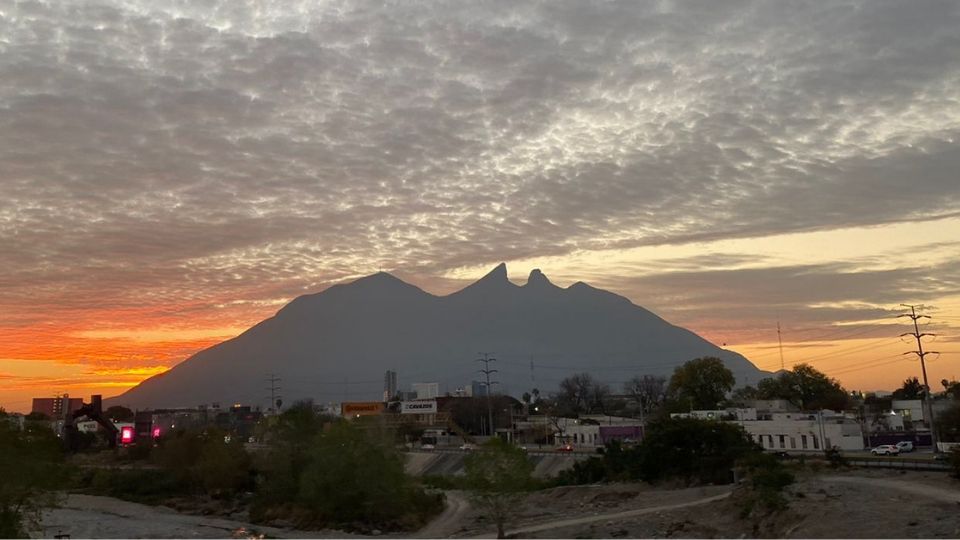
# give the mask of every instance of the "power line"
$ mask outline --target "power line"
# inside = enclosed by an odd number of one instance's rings
[[[924,385],[923,404],[928,414],[927,418],[930,423],[931,436],[931,440],[935,454],[938,450],[936,428],[933,416],[932,404],[930,402],[930,388],[928,380],[925,362],[925,357],[929,354],[935,354],[939,355],[939,352],[933,351],[924,351],[923,348],[922,338],[928,336],[935,336],[935,334],[929,333],[923,333],[919,331],[918,319],[925,318],[929,320],[932,317],[925,315],[918,315],[915,309],[919,306],[903,304],[900,305],[910,309],[910,313],[897,316],[900,317],[907,317],[911,319],[914,327],[914,332],[908,332],[901,334],[901,338],[909,335],[915,338],[917,345],[917,350],[905,352],[904,355],[913,354],[917,356],[920,361]]]

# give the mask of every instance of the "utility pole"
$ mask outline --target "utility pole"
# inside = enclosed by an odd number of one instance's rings
[[[489,364],[497,360],[494,358],[490,358],[488,353],[478,353],[483,355],[483,358],[478,358],[476,361],[484,363],[484,368],[477,372],[482,373],[486,376],[486,397],[488,413],[488,435],[493,436],[495,433],[493,421],[492,402],[491,404],[492,392],[492,384],[499,384],[495,381],[491,381],[490,375],[499,372],[495,369],[490,369]]]
[[[278,383],[282,380],[273,373],[269,373],[267,379],[268,384],[271,385],[266,389],[270,392],[269,403],[269,410],[275,413],[278,412],[278,408],[277,401],[282,398],[278,393],[280,389]]]
[[[781,364],[781,371],[785,370],[784,358],[783,351],[780,322],[778,320],[777,325],[777,332],[778,336],[779,352]]]
[[[938,452],[936,427],[933,416],[933,410],[925,362],[926,355],[931,354],[939,355],[938,351],[924,351],[922,345],[922,338],[928,336],[934,336],[937,334],[927,333],[922,333],[919,329],[918,320],[922,318],[931,319],[926,315],[917,315],[916,310],[917,306],[913,305],[901,304],[901,306],[911,310],[910,314],[902,314],[897,317],[907,317],[911,319],[914,327],[914,332],[901,333],[901,337],[910,336],[914,337],[917,343],[917,350],[905,352],[904,355],[912,354],[917,356],[920,362],[921,366],[924,387],[923,398],[923,406],[926,417],[930,423],[931,439],[934,453]]]

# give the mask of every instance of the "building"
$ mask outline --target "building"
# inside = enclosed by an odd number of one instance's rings
[[[66,394],[60,397],[44,398],[33,398],[31,413],[38,413],[43,414],[52,419],[59,419],[68,414],[83,407],[83,402],[82,398],[70,398]]]
[[[740,424],[753,440],[768,450],[798,452],[821,452],[826,449],[837,447],[845,451],[856,451],[865,449],[864,434],[860,422],[855,418],[831,411],[800,412],[764,411],[749,409],[730,409],[723,411],[693,411],[674,416],[693,417],[703,419],[712,419]]]
[[[487,387],[485,383],[480,381],[471,381],[470,390],[469,396],[476,397],[482,397],[488,395],[488,391]]]
[[[385,373],[384,384],[383,401],[391,401],[397,394],[398,389],[397,380],[397,371],[387,370]]]
[[[413,383],[411,386],[412,391],[416,394],[416,399],[434,399],[439,397],[439,383],[432,382],[430,383]]]

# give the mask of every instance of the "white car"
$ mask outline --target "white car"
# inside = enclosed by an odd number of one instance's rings
[[[459,447],[460,450],[467,451],[473,451],[475,448],[474,444],[466,443]]]
[[[876,455],[897,455],[900,453],[900,449],[894,445],[880,445],[870,450],[871,454]]]
[[[912,441],[901,441],[896,443],[896,447],[902,452],[910,452],[914,451],[914,445]]]
[[[435,449],[435,445],[427,443],[428,444],[422,444],[420,448],[426,451]]]

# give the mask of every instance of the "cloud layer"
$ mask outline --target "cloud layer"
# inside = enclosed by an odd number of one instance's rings
[[[15,1],[0,8],[0,305],[0,347],[10,352],[13,328],[62,332],[135,320],[156,325],[231,325],[268,306],[334,280],[385,268],[425,275],[478,264],[586,250],[752,236],[923,219],[960,212],[960,9],[955,2],[662,3],[565,1],[424,3],[176,1],[115,0],[86,2]],[[714,279],[763,279],[744,275]]]

